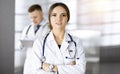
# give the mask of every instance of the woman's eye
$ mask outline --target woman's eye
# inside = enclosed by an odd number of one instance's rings
[[[64,14],[61,16],[66,17],[66,15]]]
[[[56,16],[54,13],[52,16]]]

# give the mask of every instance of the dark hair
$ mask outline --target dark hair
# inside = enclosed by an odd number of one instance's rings
[[[49,26],[51,30],[52,28],[50,20],[50,16],[52,12],[55,7],[60,6],[64,8],[66,10],[68,19],[67,22],[69,21],[70,17],[70,12],[66,4],[62,3],[55,3],[50,7],[48,16],[49,22]]]
[[[42,11],[42,9],[40,5],[36,4],[33,5],[28,8],[28,12],[32,12],[36,10]]]

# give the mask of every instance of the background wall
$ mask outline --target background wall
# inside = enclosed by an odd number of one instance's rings
[[[0,74],[14,74],[14,9],[15,1],[13,0],[0,0]]]

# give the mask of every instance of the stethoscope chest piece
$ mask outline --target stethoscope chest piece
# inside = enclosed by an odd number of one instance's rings
[[[73,52],[73,50],[68,50],[69,52]]]

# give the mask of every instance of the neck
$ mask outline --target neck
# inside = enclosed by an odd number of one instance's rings
[[[54,30],[56,31],[52,30],[54,37],[57,43],[57,44],[61,45],[64,38],[64,32],[66,31],[60,30],[56,30],[58,31]]]

